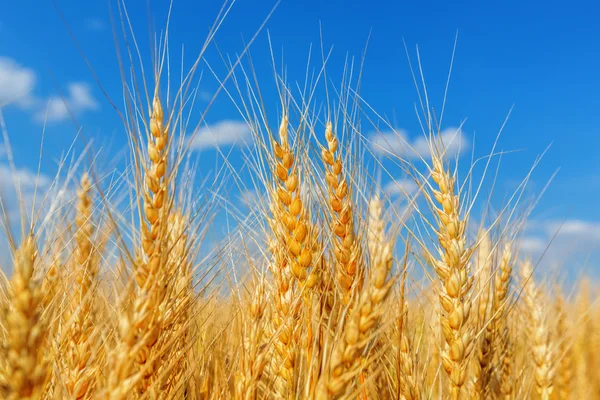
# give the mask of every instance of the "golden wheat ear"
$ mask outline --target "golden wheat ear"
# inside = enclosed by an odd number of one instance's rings
[[[482,230],[479,235],[479,244],[477,247],[477,255],[476,259],[477,267],[477,278],[475,291],[477,295],[475,303],[477,314],[475,320],[471,321],[474,330],[478,336],[474,340],[474,356],[471,364],[470,377],[470,395],[471,399],[483,399],[489,396],[490,388],[489,389],[491,371],[493,332],[492,314],[493,308],[492,279],[493,246],[488,231]]]
[[[4,361],[1,365],[0,376],[2,380],[0,389],[5,399],[9,400],[41,398],[49,375],[47,354],[43,354],[42,347],[48,332],[41,317],[41,310],[42,294],[40,285],[34,278],[37,257],[34,238],[31,234],[23,242],[15,255],[13,275],[9,284],[8,309],[3,317],[2,322],[6,330],[6,341],[3,347],[3,355]]]
[[[295,396],[299,374],[298,370],[300,350],[301,320],[304,309],[297,304],[301,298],[300,286],[296,283],[307,284],[308,270],[312,262],[312,251],[308,237],[309,228],[299,191],[299,179],[293,153],[289,145],[288,117],[284,114],[279,129],[279,142],[273,141],[273,149],[275,157],[274,176],[276,183],[271,204],[272,216],[271,222],[273,234],[270,246],[272,257],[271,269],[274,273],[275,283],[273,296],[275,301],[275,311],[272,316],[271,329],[274,340],[274,349],[270,367],[275,376],[275,389],[279,396]]]
[[[355,298],[355,303],[337,333],[337,337],[333,344],[333,348],[326,365],[317,385],[316,399],[340,398],[350,390],[354,381],[364,369],[363,361],[361,357],[367,345],[376,340],[378,333],[378,324],[385,310],[384,305],[386,299],[395,280],[388,278],[393,264],[393,244],[389,242],[380,258],[380,263],[372,266],[372,270],[368,280],[360,293],[360,297]]]
[[[420,389],[417,383],[417,370],[415,352],[407,326],[408,318],[408,303],[406,299],[406,282],[408,274],[408,265],[409,247],[407,243],[400,282],[400,292],[398,300],[398,314],[396,317],[397,342],[396,371],[396,380],[395,384],[397,397],[409,400],[419,400],[421,397]]]
[[[89,175],[83,174],[77,193],[77,202],[75,220],[76,231],[74,236],[75,246],[73,259],[71,263],[70,279],[73,285],[73,289],[68,300],[68,309],[64,317],[65,321],[59,353],[64,355],[62,369],[63,383],[69,397],[77,399],[90,397],[95,389],[98,366],[96,358],[99,335],[99,327],[94,306],[95,296],[94,292],[97,288],[97,277],[99,270],[99,258],[97,246],[94,242],[96,229],[92,220],[93,209],[92,186]]]
[[[536,284],[533,274],[533,270],[531,261],[527,260],[522,263],[520,273],[523,286],[523,291],[524,303],[526,307],[526,313],[528,320],[528,330],[529,342],[534,369],[534,386],[536,391],[541,398],[545,400],[550,399],[554,386],[554,367],[553,363],[554,359],[552,352],[552,338],[548,325],[545,303],[545,299],[541,290]]]
[[[135,286],[132,316],[125,315],[120,318],[120,343],[113,351],[112,358],[113,366],[109,372],[109,396],[120,398],[128,393],[134,380],[137,392],[142,395],[150,390],[157,390],[155,382],[158,363],[162,356],[161,352],[157,345],[163,330],[163,317],[161,307],[169,293],[167,268],[169,264],[167,235],[168,217],[170,210],[168,197],[169,179],[167,168],[169,141],[169,130],[157,88],[151,105],[147,152],[149,161],[143,172],[139,177],[143,193],[143,210],[140,216],[140,227],[142,234],[141,254],[134,261]],[[138,365],[135,369],[132,360],[136,361]]]
[[[341,157],[339,153],[339,141],[334,132],[332,123],[328,121],[326,125],[325,134],[327,147],[322,148],[321,156],[326,172],[325,179],[328,192],[328,207],[332,237],[333,254],[336,261],[335,266],[335,272],[344,305],[350,305],[353,300],[354,295],[360,291],[364,277],[364,269],[360,245],[355,233],[353,206],[349,190],[349,185],[344,171]]]
[[[459,399],[461,390],[467,379],[469,355],[472,349],[473,339],[473,329],[468,323],[471,307],[471,289],[473,285],[473,277],[469,276],[468,266],[473,250],[468,248],[466,244],[466,220],[461,214],[461,200],[460,195],[457,191],[457,184],[454,176],[439,152],[432,147],[432,161],[431,176],[437,187],[426,194],[434,205],[434,210],[437,215],[438,224],[436,233],[440,244],[439,256],[434,262],[434,267],[441,284],[436,286],[438,288],[441,307],[441,328],[445,342],[445,347],[441,356],[442,364],[448,377],[450,399]]]
[[[264,278],[259,276],[252,295],[247,305],[247,317],[243,319],[243,342],[240,357],[240,369],[235,375],[235,400],[251,400],[257,398],[262,377],[268,362],[268,347],[264,341],[265,337],[265,314],[267,303]]]
[[[562,291],[559,287],[555,288],[556,298],[555,302],[556,326],[556,340],[558,344],[557,352],[556,356],[558,360],[556,379],[556,385],[558,390],[558,394],[561,399],[567,399],[571,398],[574,373],[573,358],[573,344],[572,335],[569,329],[567,315],[568,311]]]

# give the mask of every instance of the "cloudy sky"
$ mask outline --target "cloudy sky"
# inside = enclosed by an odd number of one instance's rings
[[[495,188],[501,198],[517,187],[539,155],[548,149],[532,176],[527,195],[534,199],[557,170],[558,172],[533,213],[525,234],[523,249],[539,255],[553,238],[553,249],[545,255],[552,263],[561,264],[573,252],[581,265],[597,258],[600,245],[600,163],[597,155],[600,144],[600,30],[597,26],[600,7],[594,1],[540,2],[507,1],[498,6],[472,1],[446,2],[396,2],[380,0],[362,1],[282,0],[250,49],[258,76],[271,77],[272,66],[267,32],[277,57],[284,59],[288,81],[302,81],[310,47],[318,48],[321,32],[326,48],[334,47],[328,69],[341,71],[347,55],[360,57],[368,40],[361,95],[369,105],[390,120],[395,132],[383,127],[376,136],[365,128],[365,136],[372,138],[372,151],[384,160],[388,151],[408,157],[406,142],[420,155],[426,150],[414,109],[417,99],[403,43],[407,44],[414,61],[417,44],[433,104],[440,108],[456,33],[458,40],[444,119],[446,138],[457,137],[451,144],[463,158],[488,154],[507,115],[512,110],[496,150],[512,151],[502,157],[502,170]],[[106,153],[98,158],[108,160],[127,145],[121,121],[107,97],[120,107],[122,103],[121,81],[112,30],[110,3],[113,17],[118,19],[114,1],[56,0],[64,21],[50,0],[4,2],[0,16],[0,105],[22,182],[33,188],[41,138],[45,121],[44,148],[39,185],[47,185],[57,170],[57,161],[78,135],[89,138]],[[231,160],[241,160],[240,155],[251,134],[229,99],[223,96],[216,101],[192,146],[201,155],[199,167],[211,168],[218,157],[216,146],[231,152]],[[184,44],[189,68],[223,2],[215,1],[175,0],[172,13],[170,45],[178,59]],[[263,23],[276,1],[237,1],[215,38],[219,52],[234,58]],[[142,51],[150,50],[149,23],[160,30],[166,18],[167,2],[153,0],[149,11],[146,0],[129,0],[125,2]],[[0,188],[8,198],[13,184],[4,146],[0,144]],[[399,175],[396,183],[384,176],[382,185],[392,198],[415,188]],[[218,86],[207,71],[198,95],[198,109],[202,109]],[[220,63],[219,53],[214,45],[207,54],[212,67]],[[264,93],[266,100],[276,100],[275,94]],[[76,140],[76,148],[84,147]]]

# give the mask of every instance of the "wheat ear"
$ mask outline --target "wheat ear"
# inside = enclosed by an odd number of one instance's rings
[[[166,233],[167,211],[166,207],[168,182],[166,177],[167,169],[169,136],[167,127],[164,123],[164,115],[157,89],[152,103],[148,149],[150,164],[145,172],[143,217],[140,223],[142,234],[142,248],[144,255],[137,258],[134,267],[135,280],[137,285],[134,297],[132,315],[122,315],[119,320],[120,339],[112,354],[106,396],[112,399],[124,399],[135,384],[140,394],[154,388],[150,381],[155,373],[158,355],[154,348],[160,337],[162,328],[159,310],[167,291],[165,268],[167,264]],[[139,364],[139,372],[134,369],[133,359]]]
[[[407,271],[405,265],[405,269],[402,274],[402,279],[400,284],[399,313],[397,320],[397,327],[399,338],[398,373],[399,398],[405,400],[420,400],[420,394],[416,381],[414,361],[410,338],[406,328],[406,323],[408,311],[408,307],[405,297]]]
[[[168,219],[168,210],[165,206],[167,202],[168,190],[167,168],[169,135],[167,126],[165,126],[163,109],[157,92],[153,100],[150,122],[150,131],[148,149],[150,164],[145,173],[144,202],[144,218],[141,222],[142,240],[142,247],[145,257],[136,263],[135,274],[138,289],[134,303],[133,324],[138,330],[138,341],[141,345],[136,355],[137,360],[145,376],[144,380],[139,388],[142,393],[152,387],[150,380],[153,376],[157,367],[155,363],[160,357],[155,346],[161,336],[162,326],[162,317],[159,313],[160,305],[164,300],[167,290],[165,271],[168,261],[166,247],[166,227]]]
[[[248,306],[248,317],[244,327],[243,344],[243,349],[240,359],[240,369],[235,377],[235,400],[253,400],[257,398],[258,387],[266,365],[268,363],[266,347],[263,343],[264,329],[264,317],[266,305],[266,301],[264,283],[262,280],[256,285],[255,291]]]
[[[439,250],[440,258],[434,261],[434,266],[442,284],[438,286],[441,308],[441,324],[446,346],[441,356],[442,364],[449,378],[449,391],[451,400],[458,399],[467,376],[468,357],[472,347],[472,328],[467,324],[471,308],[471,290],[473,282],[473,278],[469,276],[467,267],[472,253],[472,249],[467,249],[465,235],[466,219],[461,219],[460,202],[460,196],[455,191],[455,178],[445,166],[441,158],[434,152],[432,161],[433,165],[431,175],[438,188],[433,190],[433,196],[440,206],[434,208],[438,218],[438,239],[441,247]]]
[[[338,151],[339,143],[332,126],[332,122],[327,122],[325,133],[327,147],[322,149],[321,155],[327,172],[325,178],[328,189],[330,218],[333,232],[333,242],[337,281],[341,290],[341,297],[343,302],[346,306],[351,303],[354,293],[359,292],[362,285],[363,275],[361,268],[361,250],[354,231],[354,218],[349,186],[344,173],[341,157]]]
[[[557,318],[556,325],[557,340],[559,341],[558,352],[559,359],[558,372],[556,377],[558,392],[560,399],[570,399],[571,387],[574,374],[573,371],[572,348],[571,337],[567,330],[567,311],[563,296],[559,288],[555,304]]]
[[[491,370],[490,371],[492,353],[493,329],[493,325],[491,322],[491,312],[493,308],[492,301],[491,283],[492,273],[491,269],[492,263],[492,243],[487,232],[480,233],[480,242],[477,251],[477,260],[478,274],[477,291],[479,294],[477,301],[477,317],[475,328],[481,336],[475,340],[474,347],[475,356],[472,365],[471,377],[472,383],[470,394],[471,399],[482,399],[486,398]]]
[[[42,293],[38,284],[33,278],[35,270],[36,256],[34,237],[29,235],[15,253],[14,272],[10,281],[8,310],[2,321],[7,333],[3,351],[4,362],[2,371],[0,371],[1,383],[0,391],[6,400],[29,399],[41,399],[48,374],[46,355],[41,351],[43,343],[46,339],[47,331],[40,317],[41,309]]]
[[[367,243],[372,264],[377,264],[386,244],[385,239],[385,222],[383,218],[383,205],[379,196],[375,196],[369,201],[368,210],[369,215],[368,222]]]
[[[44,275],[41,290],[43,294],[42,303],[43,312],[42,317],[47,327],[49,339],[44,342],[44,351],[48,354],[57,354],[60,350],[60,342],[54,338],[61,338],[60,331],[64,322],[64,305],[62,304],[65,294],[63,288],[66,287],[64,265],[62,253],[64,248],[63,236],[67,233],[57,229],[55,238],[52,242],[51,259],[50,264]],[[49,397],[53,397],[57,386],[62,385],[61,378],[62,368],[50,368],[50,376],[46,385],[45,391]]]
[[[540,289],[536,286],[533,275],[532,266],[530,261],[525,261],[521,267],[521,277],[524,287],[523,291],[524,301],[527,308],[527,315],[529,319],[529,330],[531,345],[531,352],[535,368],[534,375],[535,388],[542,400],[548,400],[553,390],[553,372],[551,343],[550,335],[544,310],[543,299]]]
[[[98,267],[92,238],[95,229],[91,220],[93,205],[90,195],[91,183],[88,175],[84,174],[81,179],[80,186],[77,193],[78,199],[75,223],[77,230],[75,234],[75,246],[73,268],[72,274],[75,280],[75,292],[71,297],[69,307],[69,314],[66,318],[66,328],[63,347],[66,354],[65,361],[65,386],[70,398],[75,399],[87,398],[94,389],[97,365],[93,359],[97,340],[94,317],[92,292],[98,271]]]
[[[502,332],[500,341],[501,345],[500,362],[500,388],[501,398],[505,400],[510,400],[514,399],[514,389],[515,383],[514,381],[515,347],[509,335],[508,327],[505,326]]]
[[[170,369],[162,386],[162,392],[169,397],[182,396],[184,388],[182,383],[188,363],[186,355],[189,348],[190,336],[189,327],[193,297],[192,269],[190,258],[190,243],[187,231],[189,219],[180,212],[176,211],[169,215],[168,223],[169,227],[168,244],[169,254],[168,271],[169,295],[163,303],[163,324],[166,338],[163,342],[163,352],[168,351],[172,363],[162,363],[162,369]]]
[[[317,270],[310,271],[313,261],[311,233],[311,228],[306,209],[300,195],[300,178],[295,158],[290,146],[288,124],[288,118],[284,114],[279,129],[279,143],[274,141],[273,147],[276,160],[274,170],[277,180],[276,195],[277,199],[274,217],[278,223],[282,242],[286,248],[291,272],[307,289],[314,287],[318,279]]]
[[[500,385],[499,389],[505,399],[511,399],[513,392],[513,383],[512,372],[514,350],[511,337],[508,330],[509,290],[512,279],[513,266],[514,262],[510,245],[506,244],[502,250],[497,270],[494,281],[494,292],[492,304],[492,318],[491,325],[493,329],[493,342],[496,348],[495,353],[496,361],[498,368],[496,374]]]
[[[350,388],[351,384],[360,373],[363,367],[361,356],[367,346],[377,338],[376,328],[384,311],[383,303],[387,297],[394,282],[389,276],[393,263],[392,246],[390,242],[385,248],[381,263],[373,266],[368,283],[363,289],[359,297],[355,299],[355,306],[350,309],[349,314],[339,332],[339,336],[333,344],[333,350],[318,383],[315,398],[319,400],[340,398]]]
[[[274,170],[275,188],[271,205],[272,217],[270,221],[273,233],[273,237],[270,244],[273,261],[271,265],[275,276],[275,311],[272,316],[272,332],[275,338],[274,345],[274,356],[271,361],[271,368],[278,377],[275,387],[279,395],[293,397],[296,387],[299,348],[302,312],[299,302],[302,289],[310,290],[316,283],[316,276],[308,273],[312,262],[312,243],[310,237],[310,228],[299,190],[299,177],[293,153],[289,142],[288,117],[284,114],[279,127],[279,142],[273,140],[272,146],[275,157]],[[300,282],[302,287],[297,286],[296,281]]]

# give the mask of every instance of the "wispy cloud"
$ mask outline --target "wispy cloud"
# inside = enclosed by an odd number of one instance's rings
[[[242,146],[246,145],[251,136],[251,131],[249,126],[244,122],[232,120],[224,120],[219,122],[209,125],[203,127],[198,130],[191,140],[190,147],[191,150],[200,151],[209,148],[215,147],[234,146],[232,145]]]
[[[28,210],[33,207],[39,208],[43,197],[39,194],[34,205],[34,194],[37,190],[40,193],[45,193],[51,184],[51,178],[43,174],[38,174],[28,169],[22,168],[14,170],[6,164],[0,163],[0,199],[2,202],[2,206],[7,215],[10,224],[15,225],[20,222],[21,212],[21,206]]]
[[[52,97],[48,99],[46,108],[38,110],[35,117],[39,121],[55,122],[64,120],[69,118],[70,113],[79,114],[86,111],[98,109],[98,104],[92,95],[90,86],[82,82],[72,82],[67,85],[67,92],[65,98],[57,97]]]
[[[50,179],[46,176],[42,174],[39,175],[27,169],[20,169],[12,170],[7,164],[0,164],[0,189],[4,191],[15,190],[15,184],[18,184],[20,188],[25,190],[37,187],[45,187],[50,184]]]
[[[549,243],[548,239],[535,236],[526,236],[520,240],[519,245],[521,251],[529,255],[534,254],[540,254],[543,250],[547,248]]]
[[[74,194],[67,186],[62,184],[58,185],[54,178],[46,174],[37,172],[27,168],[18,168],[14,169],[0,159],[0,200],[2,204],[2,214],[0,214],[0,223],[2,227],[0,231],[0,267],[10,266],[10,250],[5,229],[9,228],[11,233],[16,236],[17,241],[20,237],[20,231],[23,222],[29,226],[29,217],[40,218],[35,221],[39,226],[43,225],[58,212],[63,212],[65,203],[72,201]]]
[[[554,221],[546,223],[545,230],[550,235],[554,235],[556,232],[558,236],[565,237],[574,238],[579,240],[583,240],[587,242],[595,243],[600,247],[600,222],[587,221],[583,220],[565,220],[564,222]]]
[[[416,192],[419,187],[413,180],[406,178],[399,178],[389,182],[384,186],[383,190],[386,195],[391,197],[396,196],[410,196]]]
[[[431,157],[429,144],[424,136],[419,136],[413,139],[410,138],[406,130],[400,129],[392,131],[379,132],[369,135],[372,150],[377,154],[393,157],[413,158],[423,158],[427,159]],[[462,154],[470,149],[471,144],[468,138],[460,128],[450,127],[440,132],[440,137],[445,146],[447,156],[452,158]]]
[[[13,105],[33,114],[35,120],[39,122],[56,122],[68,119],[70,112],[76,115],[88,111],[99,109],[98,101],[93,97],[91,86],[83,82],[71,82],[67,84],[65,96],[50,96],[47,100],[34,94],[37,82],[37,75],[32,69],[23,66],[11,58],[0,57],[0,107]]]
[[[36,83],[36,75],[33,70],[22,66],[12,59],[4,57],[0,57],[0,107],[12,104],[22,107],[29,107],[33,100],[31,96]]]
[[[521,254],[526,257],[537,258],[544,255],[543,261],[558,264],[564,264],[569,268],[570,261],[574,259],[579,262],[589,256],[600,252],[600,222],[594,221],[573,219],[562,221],[552,220],[528,224],[525,235],[519,243]]]

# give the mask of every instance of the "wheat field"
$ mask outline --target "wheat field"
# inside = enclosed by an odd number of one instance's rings
[[[260,82],[253,72],[249,46],[228,64],[218,95],[231,99],[250,130],[253,144],[245,150],[243,172],[229,165],[227,153],[216,170],[199,169],[188,146],[208,110],[196,110],[198,62],[178,80],[170,76],[167,30],[157,32],[154,58],[137,49],[123,13],[123,101],[114,100],[129,142],[125,170],[105,171],[95,163],[93,143],[73,162],[61,161],[64,170],[48,188],[36,194],[39,201],[19,203],[19,226],[12,226],[2,202],[3,227],[9,243],[11,263],[0,281],[0,394],[3,399],[477,399],[600,399],[600,314],[592,281],[582,276],[571,290],[542,268],[540,262],[520,254],[521,233],[536,202],[526,197],[526,185],[536,160],[523,169],[523,182],[498,205],[482,187],[494,183],[499,150],[491,148],[484,159],[458,162],[452,135],[442,134],[442,114],[433,109],[418,63],[414,64],[418,116],[426,149],[415,157],[387,156],[412,183],[411,188],[399,187],[404,199],[400,207],[381,188],[381,175],[387,173],[380,159],[368,151],[367,126],[389,123],[360,96],[360,66],[348,60],[344,71],[331,71],[324,56],[314,76],[292,77],[275,72],[271,82]],[[250,183],[254,194],[245,210],[236,209],[228,200],[230,192]],[[262,89],[274,85],[278,103],[264,103]],[[217,241],[206,241],[211,231],[232,224]],[[389,148],[384,137],[378,144],[384,154]],[[6,142],[11,135],[0,116]],[[143,59],[153,66],[144,70],[137,60]],[[342,77],[335,84],[328,74]],[[213,39],[212,29],[203,50]]]

